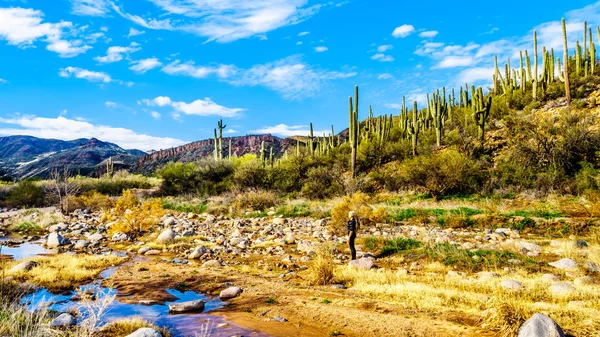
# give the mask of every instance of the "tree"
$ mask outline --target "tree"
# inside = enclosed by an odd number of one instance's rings
[[[69,168],[67,166],[61,169],[55,168],[50,174],[50,184],[47,188],[47,192],[55,197],[58,201],[61,212],[65,213],[65,214],[69,212],[69,202],[72,196],[76,195],[81,190],[81,185],[77,181],[70,177]]]

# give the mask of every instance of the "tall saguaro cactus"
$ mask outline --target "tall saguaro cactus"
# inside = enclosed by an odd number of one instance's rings
[[[222,159],[223,155],[223,129],[227,128],[225,127],[227,126],[223,124],[223,120],[222,119],[218,121],[219,137],[219,151],[218,156],[219,154],[219,159]]]
[[[537,33],[534,29],[533,35],[534,33],[534,60],[533,79],[532,77],[533,85],[533,99],[537,99],[538,76],[538,66],[537,37]]]
[[[412,121],[408,121],[407,133],[411,136],[412,144],[412,148],[413,156],[417,155],[418,136],[424,123],[418,118],[418,108],[417,103],[418,102],[414,101],[412,116]]]
[[[114,172],[114,164],[112,158],[113,157],[109,157],[109,158],[106,163],[106,173],[108,177],[112,177]]]
[[[359,137],[358,138],[359,130],[360,126],[358,118],[359,91],[358,86],[357,85],[355,88],[354,106],[353,103],[353,98],[351,95],[349,98],[349,141],[351,149],[351,163],[352,177],[355,178],[356,176],[356,161],[357,149]]]
[[[566,23],[564,18],[562,18],[563,41],[564,47],[564,76],[565,92],[566,96],[567,104],[570,104],[571,99],[570,88],[570,84],[568,68],[568,63],[569,58],[568,51]]]
[[[472,107],[473,111],[473,117],[475,122],[478,127],[478,135],[480,139],[481,145],[482,150],[484,146],[485,136],[485,125],[489,116],[492,103],[492,96],[489,94],[487,102],[484,102],[484,98],[483,91],[481,87],[479,87],[476,92],[473,96],[473,103]]]

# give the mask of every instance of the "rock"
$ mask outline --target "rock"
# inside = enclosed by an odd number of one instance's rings
[[[552,295],[558,297],[566,296],[571,294],[577,290],[570,284],[565,282],[561,282],[553,285],[549,287],[549,290]]]
[[[130,334],[125,337],[163,337],[161,333],[152,328],[141,328]]]
[[[583,276],[583,277],[576,278],[574,281],[574,284],[578,286],[588,285],[593,284],[593,280],[591,277],[587,276]]]
[[[118,232],[112,235],[114,236],[111,237],[111,241],[116,242],[128,241],[129,239],[128,235],[124,233]]]
[[[222,267],[222,264],[217,260],[211,260],[204,262],[201,267],[202,268],[210,269],[214,268],[218,268]]]
[[[244,290],[239,287],[230,287],[226,289],[222,291],[221,290],[219,297],[223,300],[231,299],[237,297],[241,295],[243,291]]]
[[[204,310],[205,302],[202,300],[196,300],[194,301],[190,301],[177,303],[173,303],[169,305],[169,312],[172,313],[180,313],[197,312],[201,312]]]
[[[67,313],[62,313],[57,317],[52,320],[49,324],[51,327],[65,327],[72,326],[76,325],[77,321],[71,314]]]
[[[577,268],[577,263],[573,260],[568,258],[564,258],[560,260],[555,262],[549,263],[549,265],[562,270],[566,270],[573,269]]]
[[[480,279],[489,279],[501,277],[499,276],[501,275],[495,272],[488,272],[482,271],[484,272],[479,272],[476,274],[479,278]]]
[[[290,235],[285,238],[285,243],[288,244],[295,244],[296,242],[296,240],[294,236],[292,235]]]
[[[137,252],[139,255],[143,255],[147,252],[151,250],[152,250],[152,248],[148,246],[146,246],[139,248]]]
[[[221,328],[228,328],[230,327],[228,323],[221,323],[216,326],[216,327],[220,329]]]
[[[500,285],[501,285],[501,287],[507,290],[517,291],[522,289],[524,287],[523,286],[520,282],[513,280],[503,280]]]
[[[346,289],[347,287],[343,284],[334,284],[329,287],[332,289]]]
[[[577,248],[581,249],[588,248],[588,243],[583,240],[576,240],[574,243],[574,247]]]
[[[595,262],[589,261],[584,264],[584,269],[592,273],[600,273],[600,268]]]
[[[98,242],[104,240],[104,236],[102,234],[98,233],[94,233],[94,234],[88,236],[88,240],[90,240],[92,242]]]
[[[86,240],[78,240],[75,244],[73,248],[77,250],[82,250],[88,247],[90,244],[91,243]]]
[[[362,259],[353,260],[349,261],[349,266],[350,266],[357,269],[368,270],[376,267],[375,263],[371,260],[367,258],[360,258]]]
[[[9,273],[19,272],[24,271],[28,271],[32,269],[33,267],[37,266],[37,263],[34,261],[25,261],[16,265],[9,270]]]
[[[564,337],[565,335],[563,331],[558,324],[548,317],[540,313],[536,313],[528,320],[523,324],[519,330],[518,337]]]
[[[286,219],[281,217],[276,217],[278,218],[274,218],[272,222],[275,225],[282,225],[286,223]]]
[[[560,279],[556,276],[552,274],[543,274],[541,278],[542,278],[542,280],[550,282],[558,282]]]
[[[309,241],[299,240],[297,245],[297,249],[298,251],[307,252],[316,251],[316,249],[313,243]]]
[[[177,221],[174,217],[169,217],[164,220],[163,225],[166,227],[171,227],[175,225],[176,225]]]
[[[530,256],[539,256],[542,250],[541,246],[537,244],[531,242],[523,241],[519,241],[515,243],[515,245],[521,253]]]
[[[285,318],[278,316],[274,316],[273,319],[274,320],[278,322],[287,322],[289,321]]]
[[[70,241],[62,236],[57,232],[53,232],[48,235],[47,244],[48,248],[53,248],[70,244]]]
[[[416,262],[412,262],[409,269],[411,270],[409,271],[421,271],[423,268],[423,266],[419,264],[419,263],[415,261]]]
[[[157,237],[156,242],[161,243],[166,243],[174,240],[176,236],[176,234],[171,228],[165,230]]]
[[[159,255],[163,252],[159,250],[149,250],[144,253],[145,256],[152,256]]]
[[[197,259],[204,255],[204,254],[208,253],[208,249],[204,246],[199,246],[194,249],[194,250],[188,257],[188,259]]]

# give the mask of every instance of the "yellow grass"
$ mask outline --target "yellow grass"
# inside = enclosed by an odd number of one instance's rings
[[[169,331],[165,328],[158,328],[153,324],[139,317],[130,318],[114,321],[107,324],[99,330],[96,336],[99,337],[120,337],[127,336],[132,333],[141,328],[152,328],[156,329],[161,333],[163,337],[170,337],[171,335]]]

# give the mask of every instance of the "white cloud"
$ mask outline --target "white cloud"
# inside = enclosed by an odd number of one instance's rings
[[[441,60],[434,68],[438,68],[442,69],[447,68],[461,67],[465,67],[473,65],[476,61],[471,57],[466,56],[468,57],[449,56]]]
[[[117,103],[110,101],[106,101],[108,102],[105,102],[106,107],[112,108],[116,108],[118,105]]]
[[[197,66],[192,62],[181,63],[181,61],[177,60],[160,69],[161,71],[166,73],[170,75],[180,75],[189,76],[197,78],[205,78],[211,75],[215,74],[221,78],[225,78],[230,76],[236,71],[234,66],[230,65],[226,65],[222,64],[218,66]]]
[[[475,83],[484,81],[490,83],[492,82],[492,78],[494,71],[494,67],[478,67],[466,69],[462,71],[457,75],[456,82],[458,86],[464,85],[466,83]]]
[[[319,46],[314,48],[315,52],[324,52],[328,50],[329,49],[325,46]]]
[[[345,72],[331,71],[314,68],[303,62],[299,56],[293,56],[270,63],[257,65],[247,70],[238,70],[238,75],[227,81],[235,85],[250,86],[262,85],[279,93],[286,99],[299,99],[311,96],[318,92],[327,81],[352,77],[356,75],[356,72]]]
[[[66,78],[74,77],[80,79],[84,79],[90,82],[101,82],[108,83],[112,81],[112,78],[108,74],[101,72],[96,72],[85,69],[74,67],[70,67],[60,69],[59,76]]]
[[[239,108],[227,108],[216,103],[209,98],[199,99],[189,103],[183,102],[172,101],[170,97],[164,96],[160,96],[150,100],[146,99],[142,100],[142,103],[148,106],[155,106],[162,107],[169,106],[173,108],[177,114],[182,113],[189,115],[208,116],[236,117],[241,112],[245,111],[247,109]]]
[[[389,50],[393,49],[393,45],[382,45],[378,47],[377,50],[378,53],[383,53]]]
[[[394,77],[394,76],[388,73],[385,73],[378,75],[377,79],[382,80],[393,79]]]
[[[291,126],[284,124],[279,124],[274,126],[266,126],[262,128],[255,130],[250,131],[251,133],[262,134],[272,134],[281,136],[285,137],[296,136],[307,136],[311,133],[308,125],[301,125]],[[312,132],[316,135],[321,135],[324,133],[328,136],[331,132],[331,130],[316,130]]]
[[[129,129],[112,127],[103,125],[94,125],[89,122],[66,118],[61,116],[56,118],[48,118],[32,116],[23,116],[16,118],[8,119],[4,118],[0,118],[0,124],[6,124],[8,124],[4,127],[0,125],[0,135],[27,135],[36,137],[66,140],[70,140],[82,138],[95,138],[105,141],[118,144],[120,146],[127,149],[139,149],[143,150],[160,149],[168,148],[185,144],[186,142],[178,139],[163,137],[156,137],[138,133]]]
[[[419,37],[426,38],[433,38],[439,34],[439,32],[437,31],[424,31],[420,33],[419,32]]]
[[[225,131],[224,132],[224,133],[229,134],[234,134],[238,133],[238,131],[234,129],[230,129],[232,128],[228,129]]]
[[[160,113],[155,111],[151,111],[151,113],[150,113],[153,118],[157,120],[159,120],[161,118],[161,114]]]
[[[395,60],[394,57],[380,53],[377,53],[371,57],[372,60],[376,60],[382,62],[392,62]]]
[[[4,83],[8,83],[8,81],[4,79],[0,78],[0,84]]]
[[[136,29],[132,27],[131,27],[128,34],[128,38],[129,38],[140,35],[145,34],[145,31],[142,30],[142,31]]]
[[[133,64],[129,69],[134,71],[139,74],[142,74],[152,69],[162,66],[162,63],[156,58],[150,58],[146,59],[138,60],[131,63]]]
[[[309,34],[311,33],[308,31],[304,31],[298,34],[299,37],[308,35]]]
[[[50,51],[58,53],[60,57],[67,58],[76,56],[89,50],[91,46],[86,45],[85,42],[79,39],[64,39],[64,35],[72,35],[77,32],[72,23],[67,21],[62,21],[58,23],[53,23],[43,22],[43,13],[37,10],[12,7],[14,8],[0,8],[0,39],[7,41],[9,45],[14,45],[22,48],[33,47],[36,40],[41,40],[47,44],[46,49]]]
[[[138,43],[132,42],[129,46],[125,47],[119,46],[112,46],[107,49],[107,56],[96,57],[93,59],[100,63],[112,63],[120,61],[124,58],[129,56],[129,54],[136,52],[141,50]]]
[[[405,24],[403,25],[395,28],[392,34],[393,37],[398,38],[404,38],[410,35],[415,32],[415,27],[411,25]]]
[[[130,14],[113,4],[113,9],[121,16],[136,23],[141,26],[150,29],[162,29],[183,31],[205,37],[210,41],[229,42],[253,36],[262,36],[271,31],[283,27],[299,23],[315,15],[325,7],[337,5],[333,2],[308,6],[308,0],[262,0],[258,1],[230,0],[149,0],[164,12],[160,17],[168,16],[173,18],[162,19],[144,18],[138,15]]]
[[[72,8],[72,13],[76,15],[89,16],[104,16],[109,10],[108,1],[104,0],[71,0]]]
[[[298,41],[297,43],[296,41],[296,45],[301,45],[304,43],[302,41]]]

